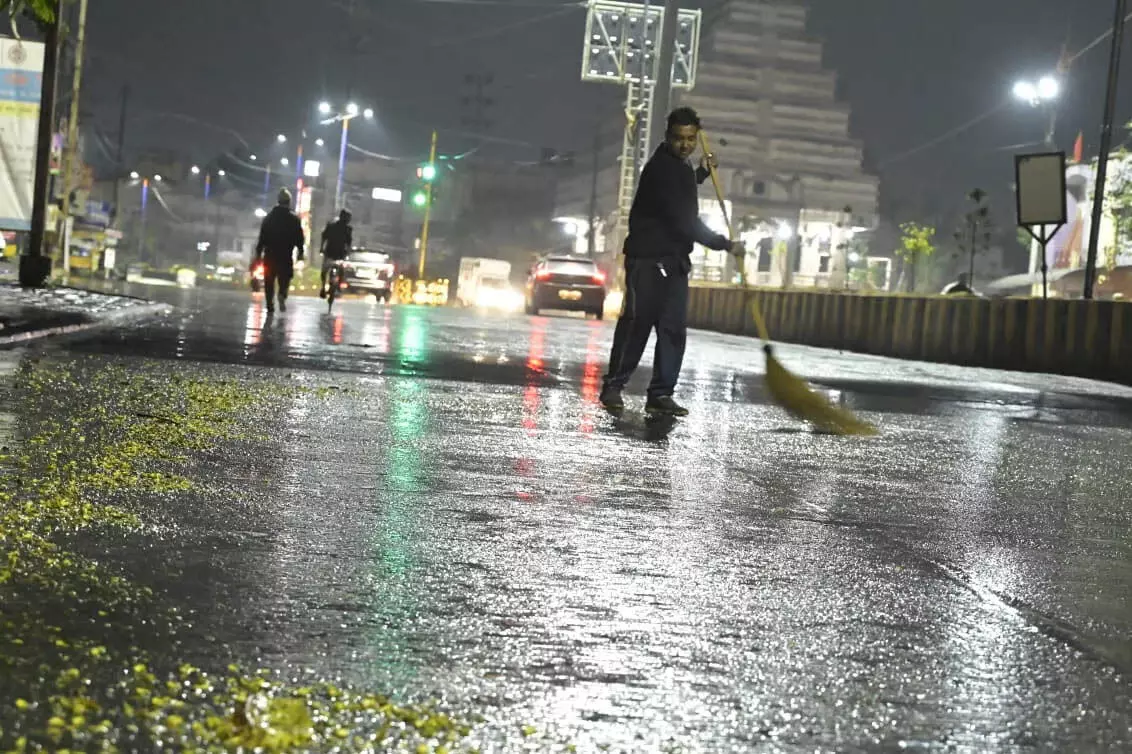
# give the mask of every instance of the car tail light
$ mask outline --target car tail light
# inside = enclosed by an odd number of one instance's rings
[[[596,271],[593,276],[593,281],[598,284],[604,285],[606,278],[605,274],[600,271]]]
[[[536,279],[542,281],[548,280],[551,276],[551,273],[548,271],[541,271],[536,274]]]

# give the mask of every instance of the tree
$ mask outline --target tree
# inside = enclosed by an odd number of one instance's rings
[[[1105,250],[1104,266],[1110,268],[1115,267],[1121,250],[1127,245],[1132,235],[1132,152],[1122,146],[1111,156],[1111,180],[1106,191],[1106,208],[1113,220],[1114,236],[1112,245]]]
[[[897,256],[902,260],[901,283],[899,287],[908,292],[914,292],[916,284],[915,279],[917,268],[921,263],[929,259],[936,252],[935,239],[936,230],[934,226],[924,225],[913,222],[907,222],[900,225],[902,233],[901,245],[896,252]]]
[[[986,202],[988,194],[984,190],[977,188],[967,194],[968,199],[972,204],[971,209],[965,214],[961,227],[955,232],[955,238],[961,251],[968,255],[968,284],[973,285],[976,254],[981,250],[984,254],[989,251],[992,234],[992,222],[989,207]]]
[[[23,16],[33,20],[41,26],[51,25],[56,19],[56,0],[0,0],[0,11],[5,11],[12,16]]]

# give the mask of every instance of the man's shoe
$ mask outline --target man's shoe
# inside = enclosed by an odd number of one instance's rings
[[[661,396],[663,397],[651,398],[647,400],[645,409],[647,414],[652,415],[684,417],[688,415],[688,410],[675,402],[671,396]]]
[[[286,300],[285,298],[281,298],[279,304],[280,309],[282,312],[286,312],[287,308],[286,304]]]
[[[324,287],[320,289],[319,296],[322,300],[323,299],[327,298],[328,293],[327,289]]]
[[[621,391],[614,388],[603,389],[599,397],[599,401],[606,410],[613,412],[623,411],[625,407]]]

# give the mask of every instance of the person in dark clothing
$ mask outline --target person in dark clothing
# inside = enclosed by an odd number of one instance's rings
[[[321,284],[320,297],[325,298],[327,294],[327,280],[328,274],[333,265],[348,258],[353,245],[351,221],[352,215],[347,209],[341,209],[339,215],[338,220],[328,223],[322,235],[320,252],[323,256],[321,275]]]
[[[696,242],[712,249],[742,254],[742,246],[709,229],[699,218],[698,186],[710,175],[709,164],[714,167],[714,156],[705,154],[697,171],[688,161],[698,146],[700,122],[694,110],[684,107],[668,115],[666,139],[647,162],[640,177],[629,218],[629,231],[622,250],[625,256],[625,287],[623,308],[615,330],[608,368],[599,401],[611,412],[624,409],[622,391],[638,365],[653,329],[657,332],[652,379],[647,392],[646,413],[658,415],[685,416],[688,411],[674,401],[673,395],[682,365],[686,341],[690,255]]]
[[[275,287],[277,282],[281,310],[286,311],[286,302],[293,273],[293,253],[297,248],[299,261],[304,258],[305,239],[300,220],[291,209],[291,194],[286,188],[279,192],[277,206],[272,209],[262,221],[256,248],[256,259],[264,259],[264,280],[266,307],[269,314],[274,312]]]
[[[957,280],[944,288],[941,295],[964,295],[973,296],[977,295],[970,283],[970,277],[968,273],[960,273]]]

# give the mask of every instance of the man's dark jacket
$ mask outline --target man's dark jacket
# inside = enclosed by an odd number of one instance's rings
[[[293,250],[297,248],[301,258],[305,242],[301,222],[295,213],[286,207],[277,205],[268,214],[262,222],[256,249],[257,257],[264,256],[275,262],[291,262]]]
[[[698,186],[711,173],[705,168],[693,169],[689,163],[675,155],[666,144],[662,144],[648,161],[641,175],[629,218],[629,231],[624,246],[624,253],[628,258],[667,259],[677,262],[685,271],[691,266],[688,259],[696,242],[714,250],[727,250],[730,246],[729,238],[711,230],[699,218]]]
[[[352,247],[352,227],[347,223],[337,219],[327,224],[323,232],[323,255],[329,259],[342,260],[347,258]]]

